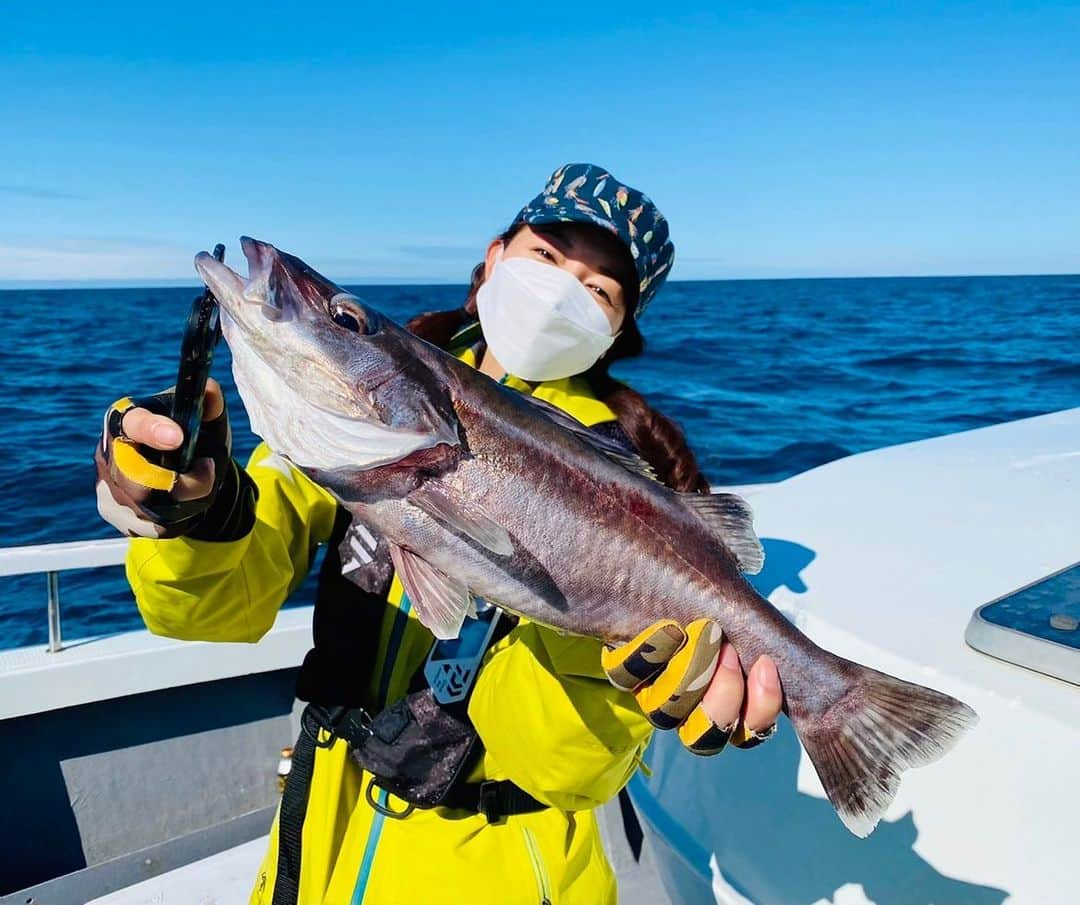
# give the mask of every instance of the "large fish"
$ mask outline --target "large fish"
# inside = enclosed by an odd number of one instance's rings
[[[389,542],[392,560],[420,619],[439,637],[455,637],[476,595],[542,624],[612,642],[627,641],[657,620],[715,618],[746,664],[767,653],[779,668],[786,711],[842,821],[858,836],[869,834],[895,795],[903,771],[939,758],[977,718],[973,710],[956,699],[841,658],[813,644],[752,588],[742,574],[760,569],[763,557],[746,504],[736,495],[677,494],[654,480],[643,462],[619,446],[598,438],[558,410],[512,391],[419,339],[290,255],[250,238],[241,239],[250,275],[247,280],[204,252],[196,257],[197,270],[222,305],[222,324],[233,358],[234,375],[254,431]]]

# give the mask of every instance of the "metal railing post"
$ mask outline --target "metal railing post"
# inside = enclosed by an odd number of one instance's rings
[[[48,592],[48,617],[49,639],[48,652],[59,652],[62,648],[58,572],[50,570],[47,574]]]

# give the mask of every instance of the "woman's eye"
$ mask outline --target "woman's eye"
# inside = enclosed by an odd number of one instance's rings
[[[590,288],[593,292],[604,300],[607,304],[611,305],[611,299],[606,290],[599,286],[591,286]]]
[[[533,250],[542,257],[547,260],[554,260],[553,256],[548,249],[541,247],[537,247]]]
[[[360,324],[358,320],[354,315],[343,309],[340,309],[333,314],[333,321],[340,326],[353,332],[360,332]]]

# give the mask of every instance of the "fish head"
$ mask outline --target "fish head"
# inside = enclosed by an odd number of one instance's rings
[[[243,236],[240,242],[250,271],[246,278],[205,252],[196,255],[195,268],[220,305],[223,334],[232,352],[234,376],[255,434],[310,475],[379,467],[441,443],[458,444],[456,421],[445,387],[432,372],[423,344],[387,318],[298,259],[266,243]]]

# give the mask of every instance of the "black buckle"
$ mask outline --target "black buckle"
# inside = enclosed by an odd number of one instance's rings
[[[366,710],[358,707],[347,711],[339,720],[336,728],[338,736],[346,741],[351,748],[361,747],[368,739],[374,735],[373,720]]]
[[[301,731],[319,748],[330,748],[339,737],[354,745],[358,743],[358,739],[372,734],[370,727],[371,717],[361,708],[350,709],[343,706],[327,708],[309,703],[301,715]],[[330,734],[324,741],[319,739],[320,730]]]
[[[504,816],[500,807],[498,794],[500,782],[488,780],[480,783],[478,811],[484,815],[489,823],[496,823]]]

